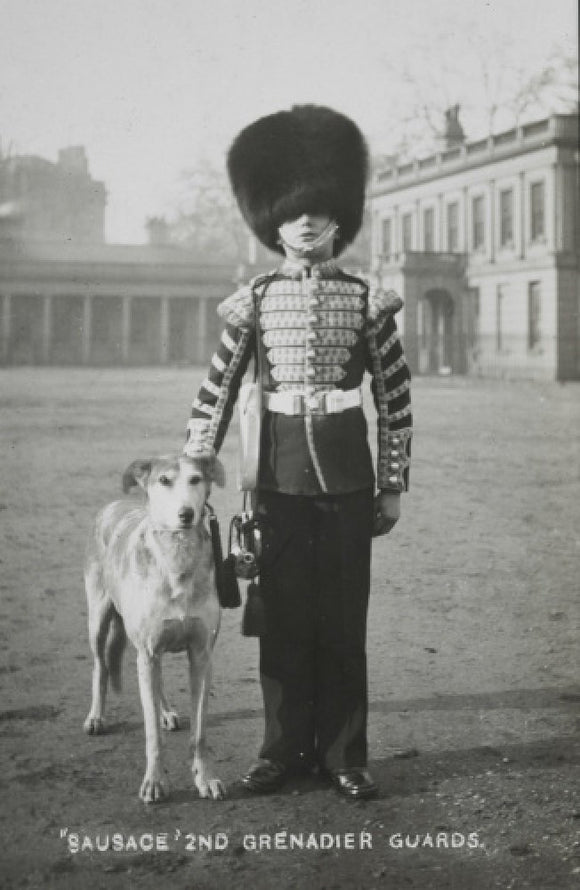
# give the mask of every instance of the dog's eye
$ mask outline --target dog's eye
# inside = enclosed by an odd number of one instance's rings
[[[160,475],[158,480],[161,485],[167,486],[171,485],[171,480],[165,475]]]
[[[190,485],[197,485],[202,479],[203,478],[199,475],[195,475],[190,477],[188,481]]]

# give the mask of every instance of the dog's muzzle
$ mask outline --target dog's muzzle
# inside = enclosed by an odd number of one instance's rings
[[[195,512],[193,508],[183,508],[178,512],[178,517],[182,526],[188,528],[192,526],[195,515]]]

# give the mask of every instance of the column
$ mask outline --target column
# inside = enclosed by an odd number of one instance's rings
[[[464,186],[463,191],[463,249],[465,253],[470,253],[471,249],[470,229],[471,211],[469,204],[470,198],[468,188]]]
[[[545,201],[546,211],[546,223],[548,247],[556,253],[561,253],[565,248],[564,243],[563,230],[565,218],[564,193],[563,183],[564,175],[564,170],[562,166],[555,163],[551,165],[551,181],[548,188]],[[550,204],[553,212],[549,213]]]
[[[380,246],[380,215],[379,211],[374,211],[371,218],[371,250],[370,267],[372,271],[377,268],[379,264],[379,259],[381,251]]]
[[[198,300],[198,316],[197,335],[196,354],[195,358],[197,363],[203,364],[207,361],[206,353],[207,331],[207,299],[201,296]]]
[[[168,296],[163,296],[160,301],[160,360],[162,364],[167,364],[169,359],[170,349],[170,302]]]
[[[85,365],[90,363],[92,351],[92,331],[93,307],[92,296],[85,295],[83,303],[83,315],[82,338],[82,363]]]
[[[421,201],[418,197],[415,202],[416,206],[416,226],[414,234],[415,235],[412,249],[418,251],[424,251],[424,234],[421,216]]]
[[[43,296],[42,331],[42,346],[41,357],[44,364],[50,364],[52,349],[52,314],[53,302],[52,295],[48,294]]]
[[[414,372],[419,373],[419,352],[420,346],[418,337],[419,319],[419,301],[421,298],[419,291],[419,280],[417,275],[407,272],[403,272],[404,282],[405,319],[404,332],[405,353],[410,367]]]
[[[488,256],[491,263],[495,262],[496,229],[495,186],[495,180],[491,179],[489,185],[489,227],[488,225],[489,243]]]
[[[519,223],[520,249],[520,257],[525,259],[526,251],[526,210],[525,175],[522,170],[519,174],[519,215],[520,219]]]
[[[11,324],[12,308],[11,304],[12,298],[10,294],[6,293],[3,297],[2,304],[2,332],[1,359],[4,364],[8,364],[10,357],[11,331]]]
[[[130,357],[130,345],[131,323],[131,297],[127,296],[122,298],[122,318],[121,341],[121,358],[123,364],[128,364]]]

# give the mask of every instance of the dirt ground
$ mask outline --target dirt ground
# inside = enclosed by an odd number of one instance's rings
[[[404,516],[390,537],[375,541],[369,635],[371,769],[382,789],[378,800],[351,804],[310,778],[264,798],[247,798],[235,781],[256,755],[262,731],[256,640],[240,636],[240,611],[226,611],[217,647],[210,713],[210,740],[230,795],[220,802],[198,800],[189,779],[187,731],[166,736],[167,760],[173,791],[167,802],[146,808],[136,796],[144,767],[144,740],[133,653],[125,660],[125,691],[111,700],[109,734],[89,739],[81,729],[89,706],[90,662],[81,576],[84,541],[97,508],[118,495],[121,472],[132,459],[180,448],[190,402],[202,369],[122,370],[6,369],[1,371],[2,455],[0,470],[1,575],[0,580],[1,887],[28,888],[123,888],[331,890],[529,888],[559,890],[580,885],[578,708],[579,702],[580,386],[417,378],[414,388],[415,438],[411,491],[404,497]],[[212,499],[223,524],[240,502],[234,486],[235,436],[230,435],[223,454],[231,485]],[[180,712],[187,713],[185,657],[167,657],[167,686]]]

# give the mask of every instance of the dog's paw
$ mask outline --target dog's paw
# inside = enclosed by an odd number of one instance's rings
[[[139,796],[144,803],[155,803],[167,797],[169,792],[169,784],[167,779],[158,770],[150,774],[146,772],[140,789]]]
[[[180,727],[179,720],[179,716],[176,710],[170,709],[171,710],[162,711],[161,716],[161,724],[162,728],[168,731],[177,731]]]
[[[83,724],[83,728],[86,733],[90,735],[98,735],[103,734],[106,730],[104,720],[99,717],[95,717],[89,714]]]
[[[198,774],[194,778],[195,785],[201,798],[210,798],[216,800],[226,798],[226,790],[224,784],[217,778],[202,777]]]

